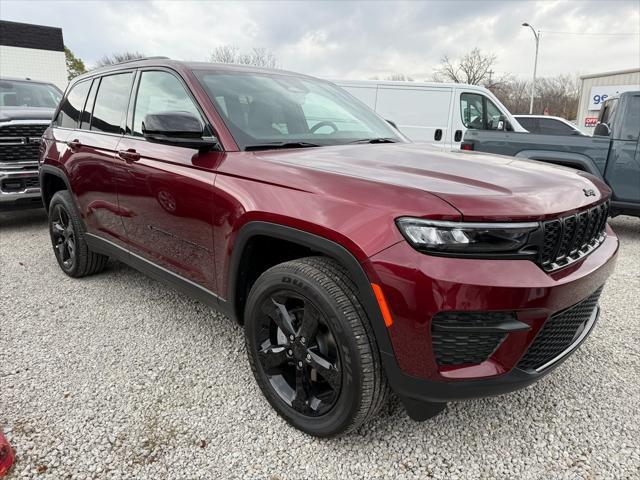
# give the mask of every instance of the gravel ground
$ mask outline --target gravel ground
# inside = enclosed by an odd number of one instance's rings
[[[197,302],[186,299],[120,263],[110,263],[107,272],[82,280],[69,279],[59,270],[50,247],[44,215],[36,211],[0,215],[0,424],[18,453],[10,478],[156,478],[250,478],[271,479],[336,478],[492,478],[547,479],[640,478],[640,231],[640,220],[622,216],[610,222],[623,241],[617,269],[602,297],[603,314],[597,327],[583,347],[553,374],[528,389],[505,396],[450,405],[445,413],[426,423],[411,422],[396,399],[379,417],[356,433],[337,440],[317,440],[291,428],[270,409],[255,384],[246,360],[241,328]]]

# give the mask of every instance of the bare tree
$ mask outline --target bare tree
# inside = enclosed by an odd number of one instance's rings
[[[537,79],[534,94],[534,114],[542,114],[546,111],[550,115],[559,116],[571,120],[576,119],[579,97],[579,79],[577,75],[565,75],[556,76]],[[491,87],[491,91],[495,94],[511,113],[518,114],[529,114],[529,103],[530,81],[513,80]]]
[[[276,58],[270,51],[264,48],[253,48],[248,52],[241,52],[239,47],[230,45],[223,45],[215,48],[210,57],[210,62],[220,63],[235,64],[250,65],[268,68],[274,68],[278,67]]]
[[[458,83],[463,83],[477,85],[491,86],[498,81],[492,77],[494,73],[492,67],[496,64],[497,56],[494,54],[483,54],[480,49],[475,48],[457,60],[452,60],[446,55],[441,59],[440,66],[436,71],[433,76],[434,81],[442,82],[447,81]],[[499,81],[505,81],[501,78]]]
[[[134,60],[143,58],[146,56],[142,53],[137,51],[135,52],[129,52],[115,53],[111,55],[106,55],[100,58],[96,63],[95,68],[111,65],[119,63],[130,60]]]
[[[434,81],[445,81],[481,85],[491,90],[512,114],[528,114],[531,82],[517,79],[511,75],[496,76],[494,69],[497,59],[496,54],[484,54],[477,47],[458,60],[453,61],[447,56],[443,57],[440,64],[433,77]],[[534,99],[534,114],[542,114],[546,111],[551,115],[555,115],[570,119],[576,119],[579,96],[579,81],[577,75],[561,75],[554,77],[536,79]]]
[[[516,79],[512,79],[509,81],[503,82],[499,84],[490,86],[489,88],[507,108],[512,113],[528,113],[529,105],[529,88],[530,84],[528,81]]]
[[[542,78],[536,81],[536,85],[534,99],[534,107],[542,114],[545,110],[549,114],[563,117],[569,119],[575,119],[577,115],[577,110],[579,98],[579,79],[577,75],[568,75],[564,74],[549,78]]]

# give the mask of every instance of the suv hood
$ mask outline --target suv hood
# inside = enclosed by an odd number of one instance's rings
[[[0,122],[3,122],[15,120],[42,120],[47,122],[51,121],[55,111],[54,109],[45,108],[23,107],[0,107]]]
[[[364,179],[382,184],[390,184],[425,191],[440,197],[461,212],[465,220],[490,219],[496,221],[519,220],[541,220],[578,210],[610,196],[610,191],[604,183],[595,177],[575,170],[534,161],[502,156],[459,151],[440,152],[425,144],[402,144],[354,145],[303,149],[256,152],[256,155],[268,160]]]

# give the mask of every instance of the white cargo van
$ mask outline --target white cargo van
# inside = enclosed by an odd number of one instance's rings
[[[467,129],[493,130],[504,129],[522,132],[527,132],[489,90],[483,87],[465,84],[380,81],[331,80],[331,81],[341,87],[376,111],[379,115],[395,124],[399,130],[415,142],[425,142],[446,150],[458,148]]]

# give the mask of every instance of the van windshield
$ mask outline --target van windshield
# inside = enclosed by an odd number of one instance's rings
[[[0,80],[0,106],[5,107],[22,107],[45,108],[51,109],[56,108],[62,96],[61,92],[52,85],[48,84],[8,80]]]
[[[283,74],[274,74],[250,72],[218,72],[202,70],[194,72],[208,94],[240,148],[244,150],[283,146],[288,148],[295,147],[336,145],[357,142],[401,142],[405,139],[384,120],[363,104],[339,88],[325,81]]]

